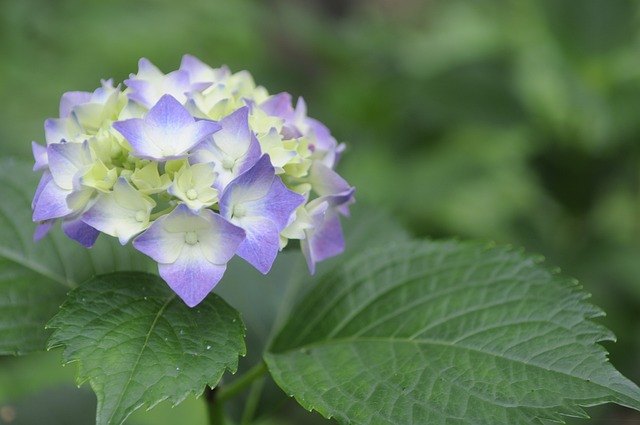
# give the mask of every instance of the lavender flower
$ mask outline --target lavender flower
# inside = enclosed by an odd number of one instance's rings
[[[157,219],[148,230],[134,240],[133,244],[135,248],[148,255],[159,263],[159,274],[190,308],[200,303],[215,286],[222,277],[227,263],[233,256],[245,237],[244,231],[230,223],[211,210],[205,209],[198,214],[192,212],[182,203],[173,212]]]
[[[115,122],[112,127],[122,134],[132,147],[131,155],[142,158],[158,161],[188,157],[187,152],[200,142],[221,128],[217,123],[205,120],[197,121],[192,117],[185,107],[172,96],[167,94],[161,97],[157,102],[142,119],[136,118]]]
[[[134,247],[158,262],[159,274],[188,306],[200,303],[222,278],[229,260],[237,254],[264,274],[269,271],[278,254],[291,239],[298,239],[312,274],[318,262],[340,253],[345,248],[339,216],[348,214],[354,190],[334,169],[343,150],[324,125],[308,116],[305,101],[300,97],[294,109],[289,93],[270,95],[264,87],[257,86],[248,71],[233,73],[226,67],[212,68],[192,56],[185,55],[178,70],[165,74],[146,59],[140,59],[138,72],[124,82],[124,87],[105,80],[95,92],[68,92],[61,97],[59,117],[45,120],[45,146],[33,142],[34,170],[43,174],[33,199],[33,220],[39,224],[33,237],[39,239],[47,234],[55,221],[61,221],[64,233],[87,248],[91,247],[101,232],[117,238],[123,245],[131,241]]]
[[[280,234],[287,225],[290,218],[294,212],[305,200],[303,196],[288,189],[274,171],[268,155],[264,155],[251,169],[241,175],[227,186],[220,200],[220,214],[231,222],[245,230],[246,238],[239,246],[238,255],[264,274],[269,271],[275,259],[280,247]]]

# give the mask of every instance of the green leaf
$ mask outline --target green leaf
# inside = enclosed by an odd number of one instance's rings
[[[190,394],[200,395],[207,384],[214,388],[226,368],[235,373],[239,355],[244,355],[244,328],[238,312],[213,293],[203,302],[193,309],[186,306],[159,277],[148,274],[134,273],[117,273],[96,277],[71,292],[68,299],[47,327],[55,328],[48,348],[64,346],[64,362],[78,362],[77,384],[88,381],[98,397],[96,424],[120,424],[134,411],[143,406],[149,408],[164,400],[177,404]]]
[[[101,236],[94,247],[89,250],[68,238],[58,228],[54,229],[41,241],[33,242],[33,234],[36,226],[31,220],[31,201],[40,175],[31,170],[31,165],[25,161],[1,160],[0,165],[0,200],[0,255],[0,354],[23,354],[44,349],[49,333],[43,328],[64,300],[69,289],[97,274],[123,270],[150,270],[152,262],[129,246],[123,247],[113,238]]]
[[[506,248],[493,248],[478,244],[451,242],[414,242],[393,244],[363,253],[328,275],[301,301],[275,339],[265,359],[274,378],[287,394],[294,396],[302,406],[343,423],[364,424],[529,424],[547,420],[561,421],[561,415],[586,417],[581,407],[612,402],[640,410],[640,389],[614,369],[607,360],[607,353],[597,342],[614,338],[608,330],[590,320],[603,312],[584,301],[587,296],[574,281],[563,277],[540,265],[540,260]]]

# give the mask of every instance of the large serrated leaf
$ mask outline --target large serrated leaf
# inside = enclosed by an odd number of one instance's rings
[[[71,292],[68,299],[48,326],[55,329],[50,341],[50,347],[64,346],[64,362],[78,362],[77,384],[88,381],[98,397],[97,424],[120,424],[134,411],[143,406],[150,408],[165,399],[177,405],[189,394],[200,395],[207,384],[214,388],[226,368],[235,373],[239,355],[244,355],[244,328],[238,312],[213,293],[194,309],[188,308],[159,277],[142,273],[115,273],[94,278]]]
[[[21,354],[44,349],[49,333],[43,327],[58,309],[69,289],[97,274],[123,270],[150,270],[150,260],[130,247],[121,247],[114,238],[101,237],[93,248],[88,250],[68,238],[58,229],[54,229],[40,242],[33,242],[34,225],[31,220],[31,202],[40,174],[34,173],[27,161],[3,160],[0,164],[0,237],[0,354]]]
[[[640,389],[614,369],[607,360],[606,351],[596,342],[612,339],[611,332],[590,320],[602,312],[583,301],[587,296],[572,280],[559,276],[539,264],[539,260],[505,248],[491,248],[478,244],[451,242],[413,242],[394,245],[364,253],[328,275],[301,301],[275,339],[265,358],[275,381],[306,408],[315,410],[342,423],[365,424],[494,424],[526,425],[544,420],[561,420],[562,415],[586,416],[581,407],[612,402],[640,410]]]

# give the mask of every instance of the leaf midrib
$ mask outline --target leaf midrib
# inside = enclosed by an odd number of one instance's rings
[[[3,247],[0,246],[0,256],[26,269],[36,273],[42,276],[66,287],[72,288],[76,283],[71,280],[63,277],[42,266],[38,263],[22,255],[17,255]]]
[[[144,341],[136,359],[132,366],[128,377],[122,391],[121,391],[115,404],[116,407],[108,419],[107,423],[112,423],[112,421],[117,412],[117,408],[121,403],[136,371],[140,363],[143,354],[147,348],[149,340],[160,318],[170,303],[176,299],[176,295],[172,293],[158,311],[153,320],[145,337]],[[99,408],[98,412],[102,411]]]
[[[432,254],[436,246],[447,246],[446,243],[434,243],[424,250],[411,250],[408,256],[400,256],[396,258],[390,258],[385,261],[376,263],[374,267],[369,268],[365,275],[361,276],[345,285],[341,285],[339,291],[332,296],[330,302],[326,302],[323,310],[318,311],[312,319],[307,322],[297,334],[298,340],[308,333],[308,330],[314,327],[326,317],[328,311],[354,291],[358,287],[369,282],[370,277],[375,275],[379,270],[384,270],[417,260],[427,253]],[[453,269],[461,266],[459,262],[448,265],[446,261],[451,254],[456,254],[455,250],[449,250],[444,253],[439,253],[436,259],[431,260],[438,269],[428,268],[422,269],[410,275],[397,280],[394,284],[389,283],[385,284],[385,291],[392,291],[409,282],[427,277],[435,278],[439,275],[447,273]],[[344,266],[342,270],[326,276],[324,280],[330,279],[335,276],[347,275],[352,271],[360,268],[372,258],[376,258],[380,250],[372,250],[361,257]],[[497,258],[482,262],[483,268],[495,263],[505,266],[512,263],[517,264],[510,255],[513,251],[506,250],[502,253],[507,255],[507,258]],[[471,258],[461,264],[474,266],[478,258]],[[419,242],[415,242],[407,246],[422,248],[425,246]],[[344,318],[346,322],[359,311],[350,311],[349,316]],[[482,255],[485,250],[479,245],[480,250],[475,253]],[[460,282],[468,285],[470,282],[465,278]],[[529,267],[530,264],[521,264],[520,267]],[[362,306],[360,310],[366,307]]]
[[[331,340],[324,340],[298,346],[284,351],[273,353],[267,353],[267,355],[276,356],[286,355],[304,350],[311,350],[315,348],[322,348],[334,345],[347,345],[362,342],[380,342],[386,344],[395,344],[430,345],[443,347],[460,350],[464,350],[499,359],[509,361],[542,370],[546,373],[555,373],[568,378],[581,380],[582,378],[570,374],[562,370],[552,369],[547,366],[525,361],[505,355],[483,350],[468,346],[435,339],[415,339],[391,337],[348,337]],[[604,389],[607,392],[613,392],[623,398],[615,402],[640,411],[640,390],[636,389],[637,394],[635,399],[631,396],[593,380],[590,383]],[[618,373],[618,376],[628,381],[628,380]]]

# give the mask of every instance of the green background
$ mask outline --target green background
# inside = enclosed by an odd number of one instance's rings
[[[0,7],[0,137],[3,157],[30,158],[31,140],[44,143],[43,120],[56,116],[61,93],[73,90],[95,90],[101,78],[113,78],[117,84],[136,71],[138,58],[146,57],[167,73],[175,69],[186,52],[213,66],[228,65],[232,71],[247,70],[272,93],[284,91],[306,98],[310,116],[322,120],[347,147],[339,170],[357,189],[358,203],[391,212],[416,237],[488,239],[546,255],[547,262],[578,278],[608,315],[600,321],[616,332],[618,343],[606,345],[615,366],[635,382],[640,382],[640,73],[640,3],[630,0],[438,0],[319,0],[293,1],[145,0],[1,0]],[[87,424],[94,415],[94,398],[86,388],[77,391],[73,385],[73,366],[59,367],[60,353],[48,353],[20,359],[0,358],[0,424]],[[203,402],[191,399],[175,409],[162,405],[148,413],[135,413],[130,424],[205,423]],[[598,424],[640,421],[640,414],[612,406],[589,410]],[[275,412],[282,423],[309,423],[292,403],[284,403]]]

